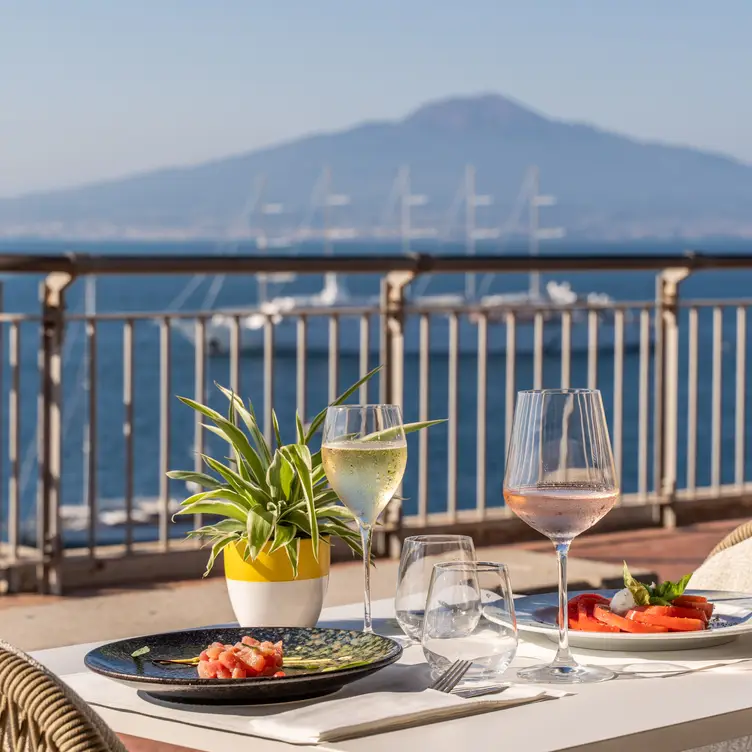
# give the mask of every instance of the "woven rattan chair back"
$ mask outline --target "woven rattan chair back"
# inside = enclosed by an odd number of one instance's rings
[[[711,558],[719,552],[727,549],[752,537],[752,521],[748,521],[740,525],[731,532],[718,543],[710,553],[707,558]]]
[[[0,640],[0,752],[127,752],[114,733],[82,699],[50,672],[23,652]]]

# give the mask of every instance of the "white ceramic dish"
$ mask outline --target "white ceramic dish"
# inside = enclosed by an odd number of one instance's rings
[[[715,610],[710,629],[700,632],[644,634],[582,632],[573,630],[569,632],[571,646],[585,649],[615,651],[658,651],[691,649],[718,645],[732,641],[745,634],[752,633],[752,594],[723,591],[688,590],[687,594],[702,595],[715,604]],[[514,599],[519,631],[542,634],[553,641],[557,640],[558,632],[555,621],[557,612],[558,594],[552,593],[527,596]],[[617,591],[613,590],[571,591],[570,598],[581,592],[595,592],[610,598]]]

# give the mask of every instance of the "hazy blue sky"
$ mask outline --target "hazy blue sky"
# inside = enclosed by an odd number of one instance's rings
[[[0,0],[0,195],[82,182],[163,165],[187,163],[250,149],[315,130],[340,128],[367,119],[400,117],[427,100],[455,94],[493,91],[508,94],[552,116],[589,122],[638,137],[706,147],[752,162],[752,44],[752,0],[368,0]]]

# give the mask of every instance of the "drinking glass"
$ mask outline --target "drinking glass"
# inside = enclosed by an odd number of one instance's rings
[[[446,561],[475,561],[475,551],[472,537],[463,535],[421,535],[405,538],[402,547],[395,602],[396,618],[404,633],[415,641],[420,642],[429,586],[434,565]]]
[[[400,406],[382,404],[334,406],[328,408],[324,425],[321,452],[323,466],[329,483],[340,499],[353,513],[361,535],[364,569],[364,632],[372,632],[370,592],[370,557],[373,526],[400,486],[407,462],[407,447]]]
[[[424,654],[434,677],[438,676],[456,660],[471,660],[472,664],[463,681],[470,683],[482,683],[497,682],[515,656],[518,644],[516,619],[508,569],[504,564],[489,562],[460,561],[439,563],[434,566],[426,605],[422,637]]]
[[[558,561],[558,623],[559,631],[558,650],[552,665],[532,667],[518,672],[519,679],[544,683],[576,683],[595,682],[613,678],[613,673],[601,667],[579,665],[571,654],[568,641],[567,592],[567,555],[572,539],[599,521],[617,502],[619,494],[610,441],[600,391],[587,389],[526,390],[518,393],[504,479],[504,498],[507,505],[526,523],[549,538],[555,547]]]

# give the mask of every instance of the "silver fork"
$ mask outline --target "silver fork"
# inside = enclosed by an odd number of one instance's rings
[[[472,662],[467,660],[456,660],[451,664],[447,670],[438,677],[429,688],[445,693],[451,693],[467,672],[472,664]]]

